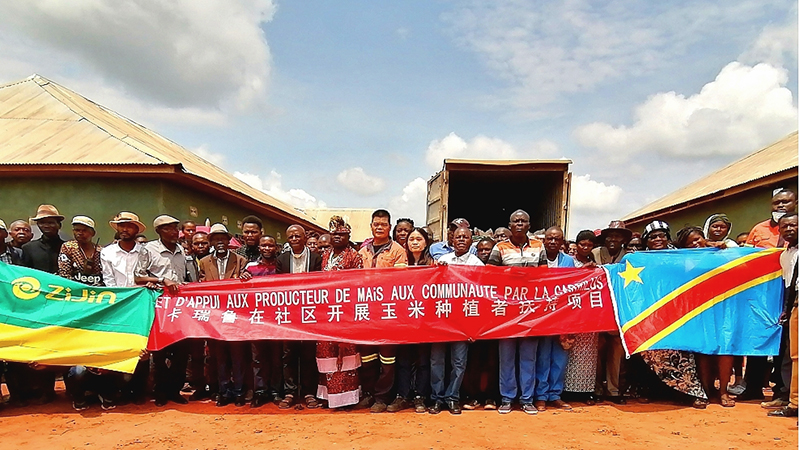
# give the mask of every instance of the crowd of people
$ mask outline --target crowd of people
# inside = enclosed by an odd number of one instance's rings
[[[286,243],[263,233],[262,221],[253,215],[242,219],[239,247],[231,248],[233,236],[221,222],[201,232],[195,223],[160,214],[152,224],[159,239],[148,241],[142,234],[147,228],[134,212],[120,212],[107,223],[115,232],[115,240],[102,248],[95,239],[96,222],[85,215],[74,216],[70,222],[74,239],[64,242],[60,234],[64,218],[53,205],[40,205],[32,222],[42,234],[34,241],[30,223],[19,219],[7,225],[0,219],[0,262],[40,270],[93,286],[128,287],[142,286],[176,292],[181,284],[230,279],[246,280],[278,274],[448,264],[567,268],[591,267],[620,263],[626,253],[681,248],[751,246],[765,248],[786,248],[781,255],[785,292],[780,322],[784,330],[780,352],[772,357],[695,354],[676,350],[644,351],[626,360],[619,332],[425,344],[364,346],[341,342],[263,340],[250,342],[186,339],[154,353],[143,352],[133,375],[80,366],[65,368],[5,361],[3,374],[10,394],[7,404],[17,406],[54,401],[56,377],[63,377],[66,393],[77,411],[95,404],[106,410],[125,403],[145,404],[151,396],[157,406],[194,401],[214,401],[219,408],[231,404],[258,408],[273,402],[279,408],[363,408],[378,413],[412,409],[420,414],[482,409],[510,413],[516,408],[531,415],[550,408],[572,410],[570,403],[674,401],[702,409],[712,401],[731,408],[737,400],[761,400],[772,416],[797,416],[797,296],[798,274],[796,194],[783,188],[772,197],[772,216],[734,239],[730,238],[732,223],[724,213],[711,214],[702,226],[687,225],[674,234],[669,224],[656,219],[637,234],[616,220],[600,231],[583,230],[569,242],[558,225],[531,232],[531,216],[521,209],[511,213],[507,229],[501,226],[490,232],[474,232],[466,218],[451,220],[444,240],[433,242],[431,230],[404,217],[392,223],[389,211],[378,209],[371,216],[372,237],[361,243],[352,243],[350,225],[340,216],[331,217],[328,233],[320,235],[293,224],[286,229]],[[773,397],[766,402],[762,388],[771,386]]]

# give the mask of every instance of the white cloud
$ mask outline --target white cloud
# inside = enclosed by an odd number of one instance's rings
[[[318,199],[305,191],[301,189],[284,189],[282,185],[282,175],[273,169],[266,178],[258,175],[244,172],[234,172],[235,177],[251,186],[264,192],[299,209],[312,208],[326,208],[326,203]]]
[[[579,212],[608,212],[617,210],[619,206],[619,201],[623,192],[622,188],[612,184],[608,185],[602,182],[592,180],[590,174],[572,177],[571,196],[571,210]]]
[[[0,61],[18,70],[31,65],[44,76],[70,76],[79,73],[81,78],[91,78],[130,97],[145,99],[171,109],[196,108],[245,108],[263,97],[269,81],[271,58],[269,49],[260,26],[272,19],[276,8],[271,0],[246,0],[234,1],[196,0],[159,1],[139,0],[124,2],[105,0],[62,2],[43,0],[6,2],[0,21],[4,31],[0,41]],[[42,73],[42,67],[53,69],[59,73]],[[51,58],[64,63],[49,65]],[[30,53],[22,48],[33,49]]]
[[[589,91],[602,84],[633,76],[648,74],[669,66],[680,56],[691,50],[690,46],[706,39],[718,30],[732,34],[753,19],[764,15],[771,9],[786,10],[786,5],[746,0],[725,2],[724,7],[713,1],[692,1],[680,5],[670,2],[659,4],[616,1],[598,2],[583,0],[526,2],[517,0],[463,1],[462,6],[444,16],[456,43],[475,53],[492,74],[507,84],[507,90],[491,100],[495,107],[512,107],[522,110],[540,109],[561,95]]]
[[[350,191],[360,195],[367,196],[376,194],[384,190],[385,186],[384,180],[378,177],[369,175],[360,167],[355,167],[344,170],[338,174],[336,178],[339,184]]]
[[[764,62],[776,66],[783,66],[791,64],[796,64],[798,56],[798,32],[797,11],[795,7],[794,13],[789,15],[789,19],[783,24],[771,24],[765,27],[759,36],[749,49],[748,49],[739,56],[738,60],[745,63],[755,63]]]
[[[635,108],[633,124],[616,126],[607,123],[597,122],[578,127],[573,135],[581,145],[598,149],[613,160],[622,161],[638,153],[656,153],[671,157],[704,157],[747,154],[797,129],[798,116],[791,92],[786,86],[788,75],[785,69],[766,64],[751,66],[733,61],[722,69],[715,80],[703,86],[699,93],[686,97],[675,92],[657,93]]]
[[[558,147],[554,142],[547,140],[538,141],[524,149],[519,150],[511,144],[501,139],[488,137],[481,135],[476,136],[468,142],[452,131],[444,139],[431,141],[426,152],[426,161],[431,168],[440,169],[445,158],[499,159],[540,159],[550,157],[558,152]]]
[[[403,189],[401,194],[390,199],[389,204],[389,209],[393,216],[398,218],[403,217],[411,218],[420,225],[424,225],[426,218],[427,192],[427,184],[424,179],[417,177],[406,185]]]
[[[205,143],[199,147],[189,150],[207,161],[219,167],[222,167],[226,159],[225,155],[211,151]]]

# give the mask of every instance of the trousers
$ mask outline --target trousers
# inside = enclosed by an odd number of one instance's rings
[[[524,338],[504,339],[499,341],[499,368],[500,392],[503,402],[513,402],[517,397],[519,391],[519,402],[524,404],[533,402],[535,384],[537,349],[540,338],[536,337],[528,337]],[[519,377],[517,377],[517,366],[516,361],[519,356]]]

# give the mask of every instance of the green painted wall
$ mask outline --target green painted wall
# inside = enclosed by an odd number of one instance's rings
[[[194,220],[202,225],[207,217],[213,223],[222,221],[226,216],[229,230],[236,235],[240,231],[236,224],[244,217],[254,213],[240,206],[171,182],[152,179],[91,178],[81,176],[66,178],[0,178],[0,217],[8,224],[17,219],[26,219],[34,215],[38,205],[44,203],[53,204],[66,219],[63,228],[65,236],[72,236],[68,222],[74,215],[88,215],[95,220],[101,244],[112,241],[114,232],[107,223],[120,211],[126,210],[136,213],[148,228],[144,233],[151,239],[157,238],[152,226],[153,219],[160,214],[169,214],[181,220]],[[266,233],[283,236],[289,224],[268,218],[261,214],[255,214],[262,219]],[[197,210],[197,218],[191,215],[192,208]]]
[[[787,182],[772,186],[752,189],[729,197],[695,206],[675,213],[665,214],[658,219],[669,223],[674,235],[679,229],[686,225],[696,225],[702,227],[708,217],[715,213],[723,213],[727,214],[733,225],[731,233],[731,239],[743,232],[749,232],[754,225],[770,217],[772,190],[780,187],[792,189],[797,192],[798,177],[795,177]],[[641,232],[647,223],[632,223],[630,227],[633,231]]]

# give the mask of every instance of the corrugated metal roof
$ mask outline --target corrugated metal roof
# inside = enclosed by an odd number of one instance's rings
[[[319,222],[293,207],[249,185],[170,140],[39,75],[34,75],[24,80],[0,86],[0,146],[4,149],[0,154],[0,165],[84,164],[89,165],[139,165],[146,164],[179,166],[184,172],[207,180],[224,189],[230,189],[301,220],[325,228],[325,222]]]
[[[741,186],[784,171],[795,169],[795,177],[798,166],[798,133],[794,132],[786,137],[762,149],[744,157],[709,175],[677,190],[627,215],[621,220],[634,221],[642,216],[659,212],[668,208],[698,199],[736,187]]]
[[[448,165],[457,164],[481,165],[490,166],[503,166],[526,165],[569,165],[574,161],[567,159],[543,160],[488,160],[468,159],[448,158],[444,160],[444,165],[445,169]]]
[[[372,237],[371,227],[370,229],[371,216],[375,209],[331,208],[322,208],[318,209],[305,209],[305,212],[319,222],[327,224],[333,215],[341,216],[351,227],[351,240],[355,242],[362,242],[368,238]]]

